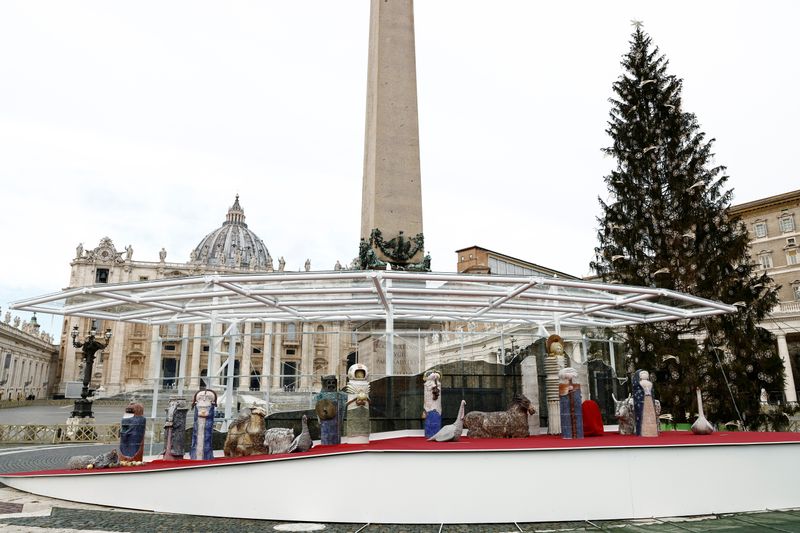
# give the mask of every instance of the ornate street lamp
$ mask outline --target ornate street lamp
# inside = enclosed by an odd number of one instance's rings
[[[93,417],[92,408],[92,402],[89,398],[95,390],[88,389],[92,376],[92,370],[96,352],[100,351],[106,348],[112,336],[111,329],[106,329],[104,336],[106,343],[104,344],[95,340],[96,330],[92,329],[87,337],[81,342],[77,340],[78,334],[78,326],[74,326],[71,333],[73,347],[81,348],[84,356],[84,366],[83,385],[81,394],[81,398],[75,401],[72,417]]]

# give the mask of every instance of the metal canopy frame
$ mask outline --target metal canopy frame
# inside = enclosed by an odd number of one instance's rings
[[[296,273],[218,274],[115,284],[104,284],[64,290],[58,293],[19,301],[10,305],[13,309],[88,318],[150,324],[233,322],[290,322],[385,321],[388,325],[400,321],[448,321],[546,325],[584,327],[614,327],[692,318],[735,312],[733,306],[665,289],[543,277],[385,271],[336,271]]]

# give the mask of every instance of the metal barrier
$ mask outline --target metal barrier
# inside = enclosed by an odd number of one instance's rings
[[[19,424],[0,425],[0,443],[5,444],[21,443],[26,444],[43,444],[89,442],[94,443],[118,443],[120,438],[120,424],[105,424],[75,425],[59,424],[55,425]]]

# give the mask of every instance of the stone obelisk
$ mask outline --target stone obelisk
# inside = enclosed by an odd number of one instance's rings
[[[388,262],[395,269],[429,270],[429,258],[425,257],[422,219],[414,25],[413,0],[372,0],[370,18],[368,76],[360,252],[362,268],[384,268]]]

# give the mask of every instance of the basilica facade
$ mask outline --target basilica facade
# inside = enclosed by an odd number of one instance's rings
[[[58,362],[54,378],[54,395],[64,394],[68,383],[82,380],[82,352],[73,347],[70,333],[76,325],[81,338],[91,331],[102,332],[110,328],[112,336],[108,347],[99,354],[93,367],[92,386],[106,396],[153,388],[153,380],[158,376],[165,388],[177,387],[179,377],[185,376],[185,386],[193,390],[203,385],[222,386],[227,370],[223,366],[228,357],[232,337],[235,347],[234,389],[238,391],[308,391],[319,388],[320,377],[326,374],[345,375],[348,361],[355,362],[355,343],[350,323],[245,323],[233,338],[222,324],[203,324],[154,326],[65,316],[61,334]],[[276,264],[263,240],[248,227],[237,195],[222,224],[202,238],[184,263],[167,261],[167,250],[161,249],[158,262],[136,260],[131,244],[120,251],[110,237],[104,237],[95,248],[78,247],[71,263],[70,288],[112,283],[147,281],[192,275],[277,272],[283,270],[285,262],[281,256]]]

